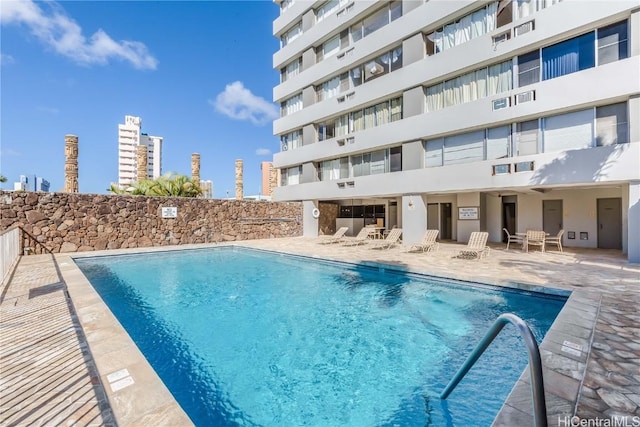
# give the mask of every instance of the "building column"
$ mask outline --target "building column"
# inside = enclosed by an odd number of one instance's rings
[[[423,236],[427,228],[427,203],[426,196],[418,194],[412,195],[402,195],[402,237],[403,245],[409,245],[421,242]]]
[[[482,231],[481,220],[485,214],[481,208],[483,204],[481,201],[481,196],[479,192],[474,192],[472,193],[463,193],[457,195],[457,211],[452,212],[452,220],[457,222],[457,241],[463,243],[468,243],[471,233],[477,231]],[[477,208],[477,219],[468,219],[460,220],[459,217],[460,208]],[[466,209],[462,211],[466,213],[470,211]],[[472,212],[466,216],[470,216],[473,212]]]
[[[236,200],[243,200],[243,160],[238,158],[235,162],[235,196]]]
[[[628,230],[627,236],[628,254],[628,258],[629,262],[640,263],[640,181],[629,181],[628,200],[628,212],[627,216]]]
[[[65,137],[65,181],[64,192],[71,193],[78,193],[79,190],[78,185],[78,137],[75,135],[67,134]]]
[[[319,223],[319,215],[313,215],[319,213],[319,204],[317,200],[306,200],[302,202],[303,206],[303,237],[318,237]]]

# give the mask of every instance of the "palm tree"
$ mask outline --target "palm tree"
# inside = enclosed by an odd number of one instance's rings
[[[7,178],[5,176],[1,175],[0,176],[0,183],[3,183],[7,181]]]
[[[198,197],[202,192],[198,183],[194,183],[191,178],[171,172],[162,176],[155,180],[144,180],[137,182],[133,182],[127,187],[123,189],[114,184],[107,190],[116,194],[124,194],[169,197]]]

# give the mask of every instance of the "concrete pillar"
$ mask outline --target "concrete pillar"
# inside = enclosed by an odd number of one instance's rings
[[[409,245],[420,242],[427,228],[427,203],[426,196],[418,194],[406,195],[402,196],[401,213],[402,211],[402,227],[403,231],[402,236],[403,245]]]
[[[75,193],[79,192],[78,183],[78,137],[74,135],[68,134],[65,137],[65,181],[64,192]]]
[[[316,209],[320,208],[317,200],[307,200],[303,202],[303,237],[317,237],[319,228],[319,218],[314,217],[315,208]]]
[[[238,158],[235,162],[235,190],[236,194],[235,196],[236,200],[243,200],[243,160]]]
[[[191,158],[191,168],[192,180],[196,185],[200,185],[200,154],[198,153],[192,153]]]
[[[148,176],[147,163],[148,150],[146,145],[142,144],[137,146],[137,181],[140,182],[147,179]]]
[[[457,222],[457,241],[463,243],[467,243],[472,232],[477,231],[483,231],[481,228],[481,219],[485,213],[481,210],[481,196],[479,192],[473,192],[471,193],[462,193],[457,195],[457,210],[452,211],[452,220]],[[458,220],[458,213],[459,209],[465,207],[473,207],[478,209],[478,219],[472,219]]]
[[[627,250],[629,262],[640,263],[640,181],[629,181],[628,199],[627,228]]]

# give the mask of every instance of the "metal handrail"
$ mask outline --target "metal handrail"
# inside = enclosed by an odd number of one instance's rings
[[[511,313],[507,313],[499,316],[485,335],[443,391],[440,398],[445,400],[453,390],[493,341],[507,323],[512,323],[517,329],[524,341],[528,351],[532,391],[534,418],[534,425],[538,427],[547,427],[547,417],[541,359],[538,345],[532,332],[526,322],[519,317]]]

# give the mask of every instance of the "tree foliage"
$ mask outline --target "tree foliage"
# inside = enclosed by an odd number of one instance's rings
[[[171,197],[198,197],[202,192],[199,183],[195,183],[191,178],[174,173],[168,173],[154,180],[145,180],[133,182],[127,187],[123,189],[113,183],[108,191],[115,194],[142,195],[148,196]]]
[[[7,178],[5,176],[1,175],[0,176],[0,183],[3,183],[7,181]]]

